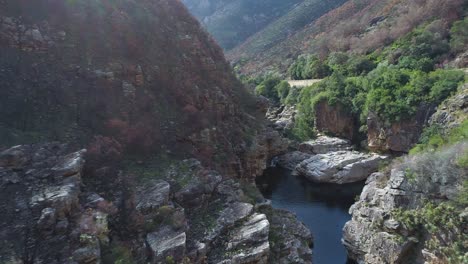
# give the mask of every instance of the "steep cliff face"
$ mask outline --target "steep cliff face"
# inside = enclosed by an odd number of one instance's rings
[[[435,112],[434,107],[428,106],[421,106],[416,113],[415,116],[405,120],[395,122],[389,125],[382,121],[374,114],[370,113],[367,120],[368,132],[368,148],[374,151],[395,152],[400,152],[407,153],[418,141],[424,127],[428,122],[431,116]]]
[[[72,141],[85,145],[96,135],[115,139],[125,153],[147,154],[170,153],[197,157],[209,166],[223,165],[221,169],[231,175],[242,175],[243,168],[239,156],[249,148],[248,140],[256,136],[255,123],[255,103],[231,72],[221,50],[192,17],[180,1],[159,0],[155,1],[138,1],[126,0],[109,2],[105,1],[8,1],[0,1],[0,77],[1,81],[0,98],[0,131],[3,145],[48,139]]]
[[[350,112],[345,110],[343,106],[338,103],[334,106],[330,106],[326,101],[318,102],[315,108],[315,126],[318,131],[333,135],[339,137],[348,139],[352,141],[356,131],[354,116]]]
[[[466,193],[468,179],[466,158],[468,145],[466,123],[467,115],[466,106],[467,100],[466,89],[461,89],[458,93],[448,99],[438,107],[437,111],[431,118],[431,125],[439,128],[436,138],[443,142],[447,136],[452,142],[445,145],[428,149],[421,148],[420,153],[411,154],[394,161],[388,168],[369,177],[359,199],[351,208],[352,220],[346,223],[343,232],[343,242],[351,258],[362,263],[463,263],[467,261],[466,247],[463,243],[466,239],[467,216],[466,211],[467,206]],[[434,140],[430,144],[437,144]]]

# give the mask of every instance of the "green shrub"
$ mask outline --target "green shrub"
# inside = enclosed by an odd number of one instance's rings
[[[283,80],[274,87],[275,91],[276,90],[278,98],[279,98],[281,103],[285,103],[285,101],[289,94],[291,88],[288,82],[284,80]]]
[[[468,18],[463,19],[465,20],[461,20],[454,23],[450,31],[450,46],[453,52],[456,53],[465,51],[468,47]]]
[[[307,57],[301,56],[292,64],[288,70],[288,73],[291,78],[295,80],[312,79],[321,79],[326,77],[331,74],[331,70],[329,66],[325,63],[316,57],[312,56]]]
[[[299,101],[300,94],[301,90],[298,88],[294,86],[290,88],[288,95],[284,101],[284,104],[289,105],[294,105],[298,103]]]
[[[466,243],[468,236],[462,229],[466,223],[460,215],[463,209],[455,206],[446,201],[437,205],[432,203],[427,203],[420,208],[412,210],[407,210],[399,208],[392,212],[392,217],[404,225],[410,232],[414,232],[420,237],[425,237],[427,233],[429,237],[426,239],[425,246],[428,249],[447,259],[451,263],[465,263],[467,247]]]
[[[276,89],[275,88],[281,81],[279,77],[273,76],[268,76],[255,88],[255,92],[257,95],[261,95],[266,97],[275,101],[279,101],[278,93]]]

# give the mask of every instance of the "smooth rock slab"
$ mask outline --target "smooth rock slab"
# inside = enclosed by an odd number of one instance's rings
[[[387,158],[386,156],[382,156],[375,154],[366,154],[353,151],[338,151],[325,154],[319,154],[302,162],[296,167],[296,171],[310,180],[315,182],[326,183],[335,183],[340,184],[356,182],[366,179],[370,174],[378,170],[379,163]]]
[[[324,136],[319,136],[317,139],[309,141],[304,142],[299,145],[299,150],[306,153],[313,154],[324,154],[330,152],[345,150],[351,150],[351,144],[349,140],[332,137]]]
[[[153,263],[157,263],[161,262],[165,263],[166,257],[173,257],[175,261],[180,260],[185,256],[186,244],[186,236],[185,232],[178,232],[174,231],[169,227],[165,227],[159,231],[147,234],[146,241],[150,247],[153,258]]]

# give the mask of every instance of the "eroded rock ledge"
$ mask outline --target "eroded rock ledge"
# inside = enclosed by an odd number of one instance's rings
[[[458,144],[436,153],[404,158],[402,161],[393,163],[389,170],[372,174],[368,179],[359,200],[349,209],[353,219],[346,224],[343,231],[343,242],[348,252],[349,256],[360,263],[376,264],[385,263],[448,263],[447,259],[435,252],[438,248],[431,245],[433,236],[444,238],[444,245],[453,244],[459,235],[466,231],[466,225],[457,226],[449,230],[437,229],[429,232],[408,226],[394,213],[398,210],[420,210],[429,202],[438,205],[455,199],[462,182],[467,180],[466,171],[452,163],[453,159],[462,153],[468,146],[466,142]],[[467,221],[466,214],[452,216],[461,218],[462,223]]]
[[[84,183],[85,149],[74,153],[65,145],[56,143],[12,147],[0,153],[0,192],[2,196],[0,208],[4,213],[0,223],[0,263],[23,263],[25,259],[33,263],[101,263],[105,260],[143,263],[311,263],[311,233],[290,213],[274,209],[269,206],[251,183],[223,177],[217,172],[204,168],[199,161],[192,159],[176,162],[164,171],[157,172],[134,185],[128,185],[126,189],[113,190],[114,196],[103,196],[93,191],[94,183],[89,179]],[[130,178],[120,172],[113,181]]]

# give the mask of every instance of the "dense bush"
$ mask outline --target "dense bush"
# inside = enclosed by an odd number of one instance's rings
[[[277,103],[280,102],[284,104],[290,92],[291,87],[287,81],[283,80],[276,76],[267,76],[256,86],[255,90],[255,94],[264,96]]]
[[[350,53],[338,52],[331,53],[326,59],[321,60],[313,56],[302,56],[290,67],[289,72],[292,79],[324,78],[321,82],[309,87],[304,88],[300,93],[293,89],[283,102],[291,104],[297,103],[299,112],[297,119],[295,131],[300,138],[313,136],[313,129],[307,126],[313,126],[313,110],[316,103],[323,100],[327,100],[329,104],[339,103],[359,118],[362,133],[366,130],[366,123],[369,112],[376,114],[380,119],[388,125],[412,117],[422,105],[437,105],[456,91],[460,83],[465,80],[465,75],[462,71],[436,69],[438,64],[450,56],[450,47],[466,45],[466,29],[467,19],[454,24],[450,31],[447,21],[437,20],[417,28],[403,37],[394,42],[391,46],[367,56]]]
[[[450,45],[453,52],[456,53],[465,51],[468,47],[468,17],[463,20],[455,22],[451,29],[450,33],[451,37],[450,41]]]
[[[331,74],[331,70],[329,66],[315,56],[305,57],[301,56],[291,66],[288,71],[289,75],[290,75],[291,79],[297,80],[310,79],[321,79]]]
[[[275,88],[281,81],[282,80],[278,77],[274,76],[269,76],[264,79],[260,84],[256,86],[255,91],[256,94],[259,95],[269,98],[275,101],[279,101],[278,93],[276,89]]]
[[[376,65],[372,60],[365,56],[353,54],[349,54],[340,52],[330,54],[326,61],[323,61],[314,56],[305,57],[303,56],[299,57],[290,67],[288,73],[291,78],[295,80],[310,79],[321,79],[331,75],[334,72],[338,72],[341,74],[348,76],[356,76],[365,75],[376,67]]]
[[[458,127],[453,128],[449,131],[445,131],[445,128],[437,125],[433,125],[425,128],[421,136],[420,141],[410,152],[410,154],[415,154],[420,153],[424,151],[435,151],[446,145],[451,145],[461,141],[468,141],[468,120],[464,120]]]

